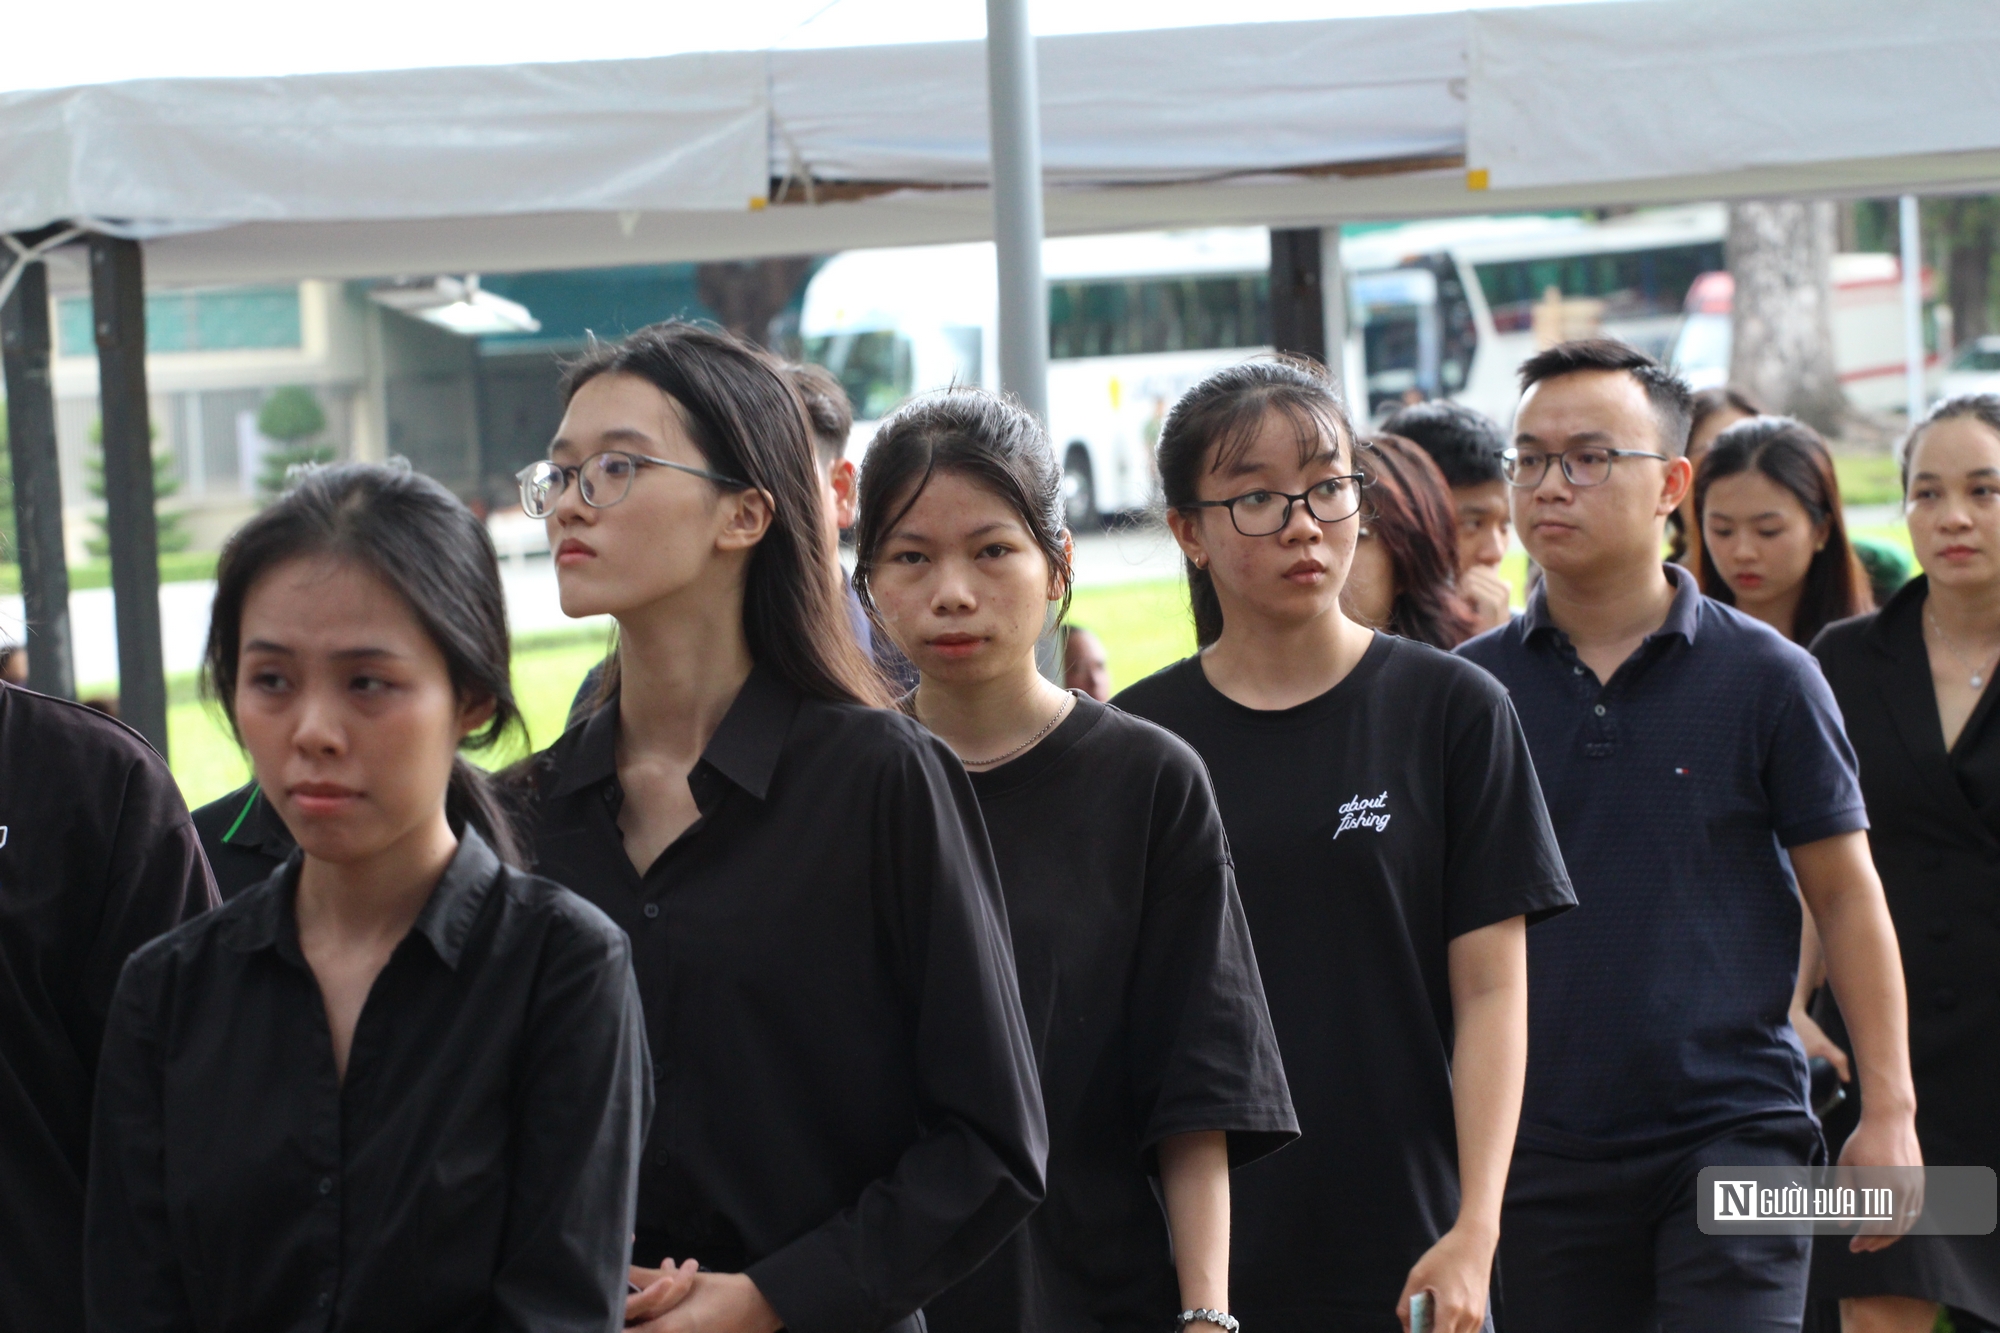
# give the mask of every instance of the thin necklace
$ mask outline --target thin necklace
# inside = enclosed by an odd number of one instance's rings
[[[997,757],[985,760],[961,760],[966,768],[985,768],[998,765],[1014,758],[1031,748],[1052,731],[1066,715],[1074,701],[1074,697],[1065,692],[1064,699],[1048,722],[1024,743]],[[914,698],[912,710],[914,714]]]
[[[1967,662],[1966,658],[1961,654],[1943,629],[1927,599],[1925,605],[1925,614],[1932,628],[1942,643],[1963,669],[1969,672],[1969,686],[1976,690],[1982,688],[1990,667],[1975,666]]]

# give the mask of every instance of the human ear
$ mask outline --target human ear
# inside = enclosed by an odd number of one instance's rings
[[[1051,569],[1047,600],[1053,602],[1060,601],[1073,583],[1075,551],[1071,533],[1065,529],[1061,535],[1064,563],[1071,569],[1071,577],[1065,580],[1055,569]]]
[[[834,461],[828,469],[826,483],[834,525],[843,530],[853,527],[856,520],[858,502],[857,469],[853,461],[843,457]]]
[[[1209,560],[1209,555],[1202,540],[1199,521],[1182,510],[1170,507],[1166,513],[1166,522],[1170,532],[1186,558],[1198,568],[1206,568]]]
[[[484,695],[461,702],[458,719],[458,731],[461,739],[472,734],[491,721],[497,710],[497,699],[490,695]]]
[[[725,499],[729,512],[716,539],[716,549],[726,551],[748,549],[759,543],[767,533],[774,518],[774,503],[769,493],[759,488],[745,488],[730,493]]]
[[[1660,499],[1656,508],[1656,516],[1664,516],[1675,511],[1687,497],[1691,489],[1694,472],[1693,466],[1685,456],[1671,459],[1665,473]]]

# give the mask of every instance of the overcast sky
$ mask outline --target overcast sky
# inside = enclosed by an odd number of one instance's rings
[[[974,39],[984,36],[984,0],[594,0],[570,4],[517,0],[338,0],[317,4],[275,4],[270,0],[101,0],[86,7],[23,3],[9,5],[0,44],[0,91],[166,76],[255,76],[334,71],[650,56],[686,51]],[[1443,11],[1471,7],[1447,0],[1030,0],[1034,30],[1042,34],[1123,30],[1214,23]],[[1482,0],[1487,8],[1522,0]]]

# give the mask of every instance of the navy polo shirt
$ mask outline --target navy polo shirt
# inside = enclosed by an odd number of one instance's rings
[[[1537,588],[1524,615],[1457,650],[1495,675],[1513,696],[1579,906],[1529,932],[1530,1048],[1520,1141],[1526,1147],[1573,1157],[1612,1156],[1642,1144],[1694,1141],[1748,1120],[1806,1114],[1806,1062],[1787,1015],[1796,973],[1801,914],[1784,849],[1867,827],[1854,759],[1834,698],[1811,656],[1766,626],[1698,592],[1691,574],[1668,565],[1677,592],[1665,622],[1602,684],[1549,617],[1544,589]]]

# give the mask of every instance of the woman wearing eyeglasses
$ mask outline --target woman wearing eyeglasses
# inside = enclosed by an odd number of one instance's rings
[[[1282,1156],[1234,1173],[1232,1272],[1234,1310],[1251,1333],[1407,1327],[1412,1296],[1428,1294],[1437,1333],[1470,1333],[1487,1325],[1488,1283],[1526,1062],[1526,924],[1574,903],[1520,729],[1505,693],[1485,672],[1424,644],[1372,631],[1344,612],[1340,597],[1354,559],[1363,497],[1351,425],[1323,370],[1308,362],[1273,358],[1218,371],[1189,391],[1166,418],[1158,454],[1169,525],[1185,556],[1199,652],[1121,693],[1114,704],[1175,731],[1202,755],[1213,780],[1303,1137]]]
[[[521,474],[524,509],[547,522],[565,613],[613,615],[619,631],[603,705],[528,765],[537,869],[600,905],[630,935],[653,1061],[657,1107],[641,1167],[629,1322],[662,1331],[856,1333],[919,1324],[918,1308],[979,1265],[1041,1198],[1046,1137],[1032,1050],[1021,1014],[1004,909],[976,798],[955,755],[893,708],[849,628],[802,408],[777,367],[730,336],[676,322],[647,328],[574,364],[563,383],[567,409],[548,458]]]

